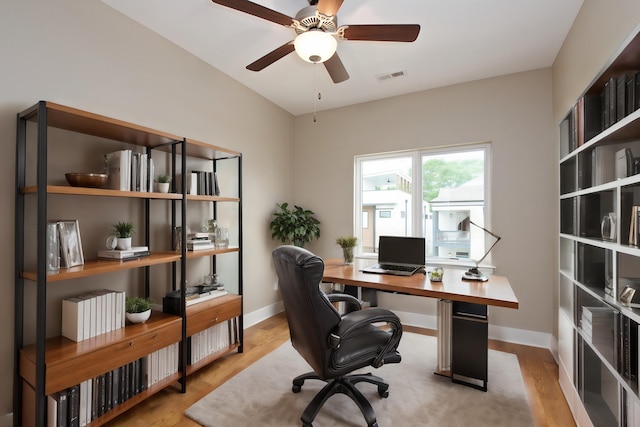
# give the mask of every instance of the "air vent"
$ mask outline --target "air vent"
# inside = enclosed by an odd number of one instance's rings
[[[395,78],[402,77],[406,76],[404,71],[397,71],[395,72],[378,75],[376,77],[378,81],[382,81],[389,80]]]

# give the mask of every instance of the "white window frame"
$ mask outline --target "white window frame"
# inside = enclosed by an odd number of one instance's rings
[[[427,234],[423,226],[424,222],[422,208],[422,159],[424,155],[430,155],[481,150],[485,150],[484,179],[484,227],[491,231],[491,164],[492,158],[490,142],[483,142],[422,149],[372,154],[354,156],[354,206],[353,210],[354,226],[354,236],[358,237],[358,243],[355,256],[362,258],[377,258],[377,253],[363,253],[361,244],[362,236],[362,163],[368,161],[411,157],[412,189],[411,193],[412,201],[411,227],[413,236],[423,237]],[[438,265],[475,266],[475,262],[471,259],[460,259],[444,261],[438,258]],[[491,252],[483,261],[482,267],[491,267]],[[489,247],[491,243],[485,242],[485,248]]]

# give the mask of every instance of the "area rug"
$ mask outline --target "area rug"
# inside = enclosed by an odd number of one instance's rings
[[[489,350],[488,369],[489,374],[488,391],[484,392],[463,385],[451,383],[451,379],[433,374],[437,363],[437,338],[413,333],[404,333],[399,348],[402,358],[402,363],[363,370],[384,377],[390,384],[388,399],[379,397],[376,386],[362,382],[357,386],[369,400],[375,410],[379,427],[406,426],[475,426],[534,426],[516,355]],[[191,406],[185,413],[188,417],[206,427],[267,426],[279,427],[301,426],[300,416],[308,403],[324,384],[320,381],[306,381],[299,393],[291,392],[292,378],[311,369],[288,342],[243,371]],[[326,402],[313,423],[315,427],[344,426],[349,427],[365,426],[365,421],[357,406],[346,396],[337,393]]]

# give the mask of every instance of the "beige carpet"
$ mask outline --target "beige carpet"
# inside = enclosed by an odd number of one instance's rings
[[[400,364],[386,365],[376,370],[372,368],[365,370],[385,378],[390,384],[389,397],[385,399],[379,397],[376,386],[361,382],[358,387],[371,402],[376,414],[379,427],[404,426],[474,426],[534,426],[516,355],[490,350],[488,393],[453,383],[450,379],[432,374],[436,364],[436,338],[404,332],[399,349],[403,358]],[[207,427],[264,426],[301,426],[300,417],[307,404],[324,383],[317,381],[306,381],[300,393],[291,392],[291,379],[297,375],[309,371],[308,365],[287,342],[234,377],[190,407],[186,413],[188,417]],[[338,394],[328,400],[314,421],[314,427],[335,426],[365,426],[364,419],[356,405],[346,396]]]

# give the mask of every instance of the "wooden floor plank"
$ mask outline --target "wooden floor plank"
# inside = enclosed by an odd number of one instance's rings
[[[200,426],[183,415],[187,408],[232,377],[278,347],[290,337],[285,314],[281,313],[245,330],[244,338],[244,351],[240,354],[230,354],[188,377],[187,393],[180,393],[178,388],[169,388],[148,399],[106,425],[110,426],[145,427],[151,425],[158,427],[180,426],[193,427]],[[558,383],[558,367],[549,350],[533,347],[490,340],[489,348],[515,354],[518,358],[536,427],[556,426],[569,427],[576,426]],[[436,336],[436,331],[407,326],[403,330],[432,336]]]

